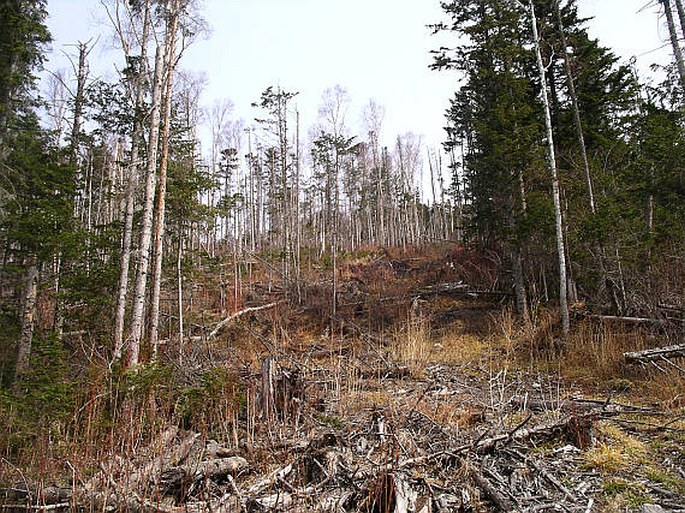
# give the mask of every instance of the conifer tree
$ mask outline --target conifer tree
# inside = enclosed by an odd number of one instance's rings
[[[44,60],[44,45],[50,41],[51,37],[45,24],[46,12],[46,0],[1,0],[0,5],[0,74],[0,162],[6,154],[9,124],[14,116],[31,109],[34,104],[31,92],[35,82],[35,72]]]

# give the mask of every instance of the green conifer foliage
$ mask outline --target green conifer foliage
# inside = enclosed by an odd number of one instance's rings
[[[45,0],[0,0],[0,72],[0,157],[2,157],[9,123],[14,115],[32,105],[30,93],[35,80],[34,71],[42,64],[44,47],[52,39],[44,23],[47,15]]]
[[[657,285],[659,277],[641,283],[627,271],[641,272],[650,262],[660,268],[668,264],[653,261],[660,254],[652,249],[656,239],[682,248],[682,119],[677,108],[677,87],[660,86],[661,100],[641,101],[640,85],[629,66],[620,64],[616,56],[587,33],[586,21],[578,15],[576,0],[559,2],[560,12],[555,11],[556,2],[534,1],[551,110],[557,166],[561,184],[562,209],[570,275],[570,300],[576,293],[599,308],[625,314],[650,307],[647,298]],[[464,182],[466,223],[469,239],[502,252],[515,277],[520,256],[528,294],[553,286],[548,280],[554,275],[554,219],[550,195],[550,180],[545,170],[540,77],[535,70],[527,9],[515,0],[442,2],[448,21],[434,26],[435,31],[449,31],[455,34],[456,47],[434,51],[434,69],[449,68],[460,72],[460,85],[447,110],[447,149],[463,149],[464,157],[454,170]]]

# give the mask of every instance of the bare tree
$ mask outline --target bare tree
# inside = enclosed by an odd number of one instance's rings
[[[139,156],[143,130],[143,120],[142,115],[145,93],[144,86],[145,82],[144,77],[147,71],[147,48],[151,22],[150,13],[150,1],[146,0],[145,4],[140,42],[140,53],[139,66],[134,76],[133,91],[134,101],[134,122],[131,139],[131,158],[126,176],[124,217],[118,287],[113,334],[114,342],[113,358],[118,361],[122,356],[124,341],[124,325],[127,299],[133,229],[133,222],[135,206],[135,192],[138,180]],[[122,46],[125,50],[127,57],[130,56],[130,46],[123,30],[119,28],[117,32],[120,36]],[[116,27],[121,27],[120,18],[110,16]]]
[[[678,33],[676,27],[670,0],[660,0],[664,7],[671,44],[676,62],[681,84],[681,88],[685,89],[685,63],[679,41]],[[679,15],[682,11],[682,6],[679,6]],[[681,16],[681,24],[683,19]]]
[[[141,229],[131,319],[127,343],[127,366],[133,367],[137,365],[139,360],[140,347],[143,335],[144,306],[149,269],[150,251],[152,236],[153,213],[156,185],[156,175],[162,93],[164,64],[164,49],[158,45],[156,51],[153,85],[152,108],[148,141],[148,158],[146,170],[144,206],[141,223]]]
[[[323,130],[332,133],[334,136],[347,135],[347,130],[346,119],[351,100],[348,92],[341,84],[336,84],[334,87],[328,88],[323,92],[319,109],[319,122],[322,126]]]
[[[403,219],[401,225],[404,233],[400,234],[401,241],[413,244],[418,243],[422,236],[418,213],[419,191],[417,180],[420,176],[423,163],[421,157],[421,148],[422,144],[421,137],[409,132],[396,138],[395,155],[398,169],[402,200],[401,206]]]
[[[364,122],[368,136],[371,156],[371,170],[369,179],[375,186],[375,211],[372,218],[371,210],[369,207],[369,226],[377,226],[376,236],[372,238],[373,242],[380,244],[384,244],[387,242],[385,212],[385,190],[381,174],[382,164],[380,142],[380,136],[385,115],[384,108],[372,99],[368,103],[365,107],[363,113]]]
[[[153,358],[157,359],[159,331],[159,308],[161,289],[163,250],[163,240],[165,228],[165,216],[167,177],[169,154],[169,135],[171,122],[174,73],[176,65],[176,37],[179,18],[181,14],[182,0],[175,0],[170,4],[167,22],[167,39],[165,43],[165,60],[166,90],[164,96],[164,111],[161,138],[161,155],[159,167],[159,184],[157,196],[156,215],[154,229],[152,296],[150,310],[150,330],[149,335],[150,343],[153,348]]]
[[[64,70],[59,70],[50,74],[46,79],[46,110],[50,128],[55,133],[55,137],[58,142],[62,141],[66,129],[67,121],[68,105],[70,93],[69,89],[66,83],[67,79],[66,74]]]

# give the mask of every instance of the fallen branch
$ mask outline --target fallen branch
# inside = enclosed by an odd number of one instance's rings
[[[178,488],[191,482],[195,483],[205,479],[215,479],[230,475],[235,475],[248,468],[248,463],[243,457],[231,457],[227,458],[220,458],[202,462],[196,465],[176,467],[165,470],[162,474],[161,478],[161,482],[167,490]]]
[[[509,404],[525,411],[554,411],[569,412],[574,414],[581,413],[588,413],[592,412],[616,414],[621,413],[634,413],[657,414],[661,413],[659,410],[627,404],[615,402],[609,398],[605,400],[596,400],[576,397],[572,397],[557,401],[534,398],[523,396],[515,396],[510,399]]]
[[[246,314],[272,308],[280,304],[285,302],[285,300],[281,300],[275,302],[264,305],[253,307],[249,307],[234,313],[230,315],[218,323],[215,327],[209,334],[206,339],[212,339],[228,324],[238,318]]]
[[[516,429],[509,433],[505,433],[488,438],[483,438],[474,443],[462,445],[451,450],[452,453],[461,454],[469,452],[481,453],[488,453],[494,450],[498,444],[502,444],[506,445],[514,441],[518,441],[527,440],[534,437],[544,437],[548,438],[556,434],[568,431],[569,427],[580,420],[591,420],[597,417],[598,413],[594,412],[589,414],[567,417],[560,421],[554,424],[542,425],[527,429]],[[522,426],[525,422],[518,425]]]
[[[484,493],[488,498],[491,501],[496,505],[499,510],[506,512],[513,510],[513,506],[510,501],[501,494],[497,489],[488,479],[475,469],[471,468],[469,471],[471,477],[474,482]]]
[[[685,344],[678,345],[675,345],[649,349],[635,352],[627,352],[623,354],[624,359],[632,363],[639,363],[663,359],[685,357]]]
[[[546,471],[531,458],[514,449],[510,449],[506,451],[534,469],[535,471],[546,479],[560,491],[564,493],[567,499],[575,502],[577,500],[573,493],[551,474]]]
[[[424,287],[416,291],[414,295],[419,297],[432,295],[449,294],[459,292],[468,292],[470,288],[469,285],[461,282],[454,283],[440,283],[433,285]]]
[[[0,509],[4,510],[17,511],[49,511],[62,509],[67,511],[70,507],[70,503],[66,502],[67,503],[63,503],[40,505],[12,504],[4,504],[0,505]]]
[[[659,326],[666,324],[666,321],[662,319],[658,319],[638,317],[622,316],[600,315],[588,315],[589,318],[604,321],[616,322],[620,322],[632,324],[646,324],[650,325]]]

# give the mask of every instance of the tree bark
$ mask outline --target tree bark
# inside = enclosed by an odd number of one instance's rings
[[[514,244],[512,257],[513,262],[512,268],[513,270],[515,295],[516,301],[516,309],[518,314],[527,322],[529,321],[529,310],[528,306],[527,293],[523,271],[523,267],[522,248],[516,243]]]
[[[682,51],[679,41],[678,33],[676,28],[670,0],[661,0],[662,5],[664,6],[669,34],[680,79],[682,89],[685,89],[685,64]]]
[[[144,69],[139,69],[135,86],[135,114],[131,145],[131,161],[128,167],[128,176],[126,180],[125,197],[124,227],[123,231],[117,299],[115,313],[114,330],[114,342],[113,361],[121,360],[123,350],[126,303],[128,292],[128,283],[131,255],[131,249],[135,200],[135,191],[138,180],[138,161],[143,128],[141,112],[144,104],[144,85],[143,77]],[[141,43],[141,63],[147,63],[147,45],[150,23],[149,0],[147,0],[145,10]]]
[[[22,311],[20,335],[17,350],[17,355],[14,378],[15,390],[18,390],[18,385],[22,378],[27,374],[30,369],[30,358],[32,347],[32,340],[35,322],[38,278],[38,268],[35,257],[31,257],[26,272],[25,283],[25,287],[22,299]]]
[[[143,316],[149,265],[149,257],[152,235],[152,226],[154,202],[156,185],[156,174],[162,89],[163,59],[162,49],[158,46],[156,50],[155,67],[153,86],[152,111],[150,121],[150,128],[148,144],[148,159],[146,172],[145,202],[142,217],[138,259],[132,309],[131,324],[128,341],[127,367],[135,367],[139,362],[140,347],[143,335]]]
[[[560,187],[557,170],[551,115],[547,89],[547,83],[540,45],[540,37],[538,32],[537,21],[533,1],[529,0],[529,6],[536,58],[541,86],[541,92],[545,117],[548,159],[552,180],[552,187],[555,217],[556,240],[559,269],[559,300],[562,323],[562,330],[565,336],[570,332],[570,320],[568,307],[566,261],[563,224],[561,208]]]
[[[684,8],[682,0],[675,0],[677,10],[681,28],[682,36],[685,37],[685,8]]]
[[[183,269],[182,265],[183,255],[183,227],[179,226],[179,234],[177,258],[177,301],[179,324],[178,330],[179,336],[179,358],[180,362],[183,362],[184,348],[184,319],[183,296]]]
[[[150,343],[153,348],[153,357],[156,361],[158,349],[159,315],[163,253],[163,239],[165,228],[165,207],[168,163],[169,153],[169,137],[173,88],[173,82],[175,67],[175,53],[176,35],[179,13],[179,2],[174,2],[171,24],[168,28],[167,39],[165,51],[166,71],[166,90],[164,104],[164,118],[161,139],[161,154],[159,174],[159,187],[157,199],[154,239],[154,272],[152,286],[152,296],[150,310]]]

